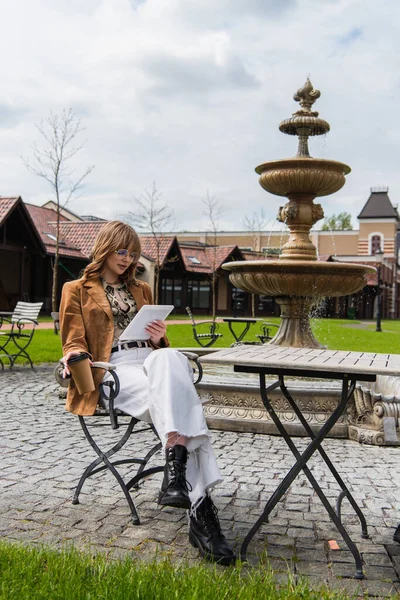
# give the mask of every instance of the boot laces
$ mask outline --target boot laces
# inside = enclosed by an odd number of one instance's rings
[[[211,536],[214,534],[221,534],[221,528],[219,519],[218,514],[218,510],[210,497],[206,497],[200,505],[198,509],[198,515],[203,526],[209,535]]]
[[[180,483],[186,492],[192,492],[192,486],[188,481],[185,476],[186,472],[186,466],[176,459],[168,461],[168,467],[171,480],[171,484]]]

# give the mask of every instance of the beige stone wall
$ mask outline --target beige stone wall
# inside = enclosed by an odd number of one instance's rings
[[[138,279],[144,281],[150,285],[153,295],[154,297],[154,277],[155,263],[149,260],[142,256],[141,255],[140,262],[144,265],[145,269],[144,273],[140,275],[138,275]]]
[[[396,223],[392,222],[360,222],[360,230],[328,232],[314,231],[310,234],[312,243],[316,246],[319,255],[369,255],[369,236],[373,233],[382,233],[384,240],[384,248],[385,254],[394,254],[395,246]],[[217,237],[217,245],[237,245],[241,248],[251,248],[257,251],[261,251],[269,248],[274,249],[282,247],[288,239],[288,231],[265,232],[259,235],[254,236],[246,232],[234,232],[220,233]],[[210,234],[205,234],[201,232],[191,232],[193,233],[177,234],[178,240],[185,241],[197,241],[213,243],[215,238]]]
[[[353,255],[357,254],[358,235],[358,231],[338,232],[330,232],[316,232],[311,235],[312,241],[316,247],[319,255]]]
[[[237,245],[241,248],[250,248],[256,251],[260,251],[264,248],[281,248],[288,238],[288,232],[267,232],[254,236],[246,232],[227,232],[218,234],[216,238],[217,245],[225,246],[230,245]],[[201,232],[194,232],[186,233],[176,233],[178,240],[184,242],[197,241],[205,243],[213,244],[215,239],[213,234]]]
[[[368,222],[360,222],[360,229],[358,246],[357,250],[357,254],[366,255],[370,253],[369,241],[372,234],[381,234],[383,237],[383,247],[385,254],[393,254],[395,250],[396,225],[395,221],[389,222],[378,222],[376,221],[372,222],[366,221]]]
[[[393,238],[396,232],[396,222],[377,222],[360,222],[359,235],[360,239],[368,238],[369,234],[376,232],[380,232],[386,237]]]

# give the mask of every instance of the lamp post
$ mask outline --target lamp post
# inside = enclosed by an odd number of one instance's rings
[[[381,309],[382,305],[381,286],[381,271],[384,253],[380,247],[375,253],[375,259],[377,264],[376,269],[377,267],[377,300],[376,323],[376,332],[382,332],[381,325]]]

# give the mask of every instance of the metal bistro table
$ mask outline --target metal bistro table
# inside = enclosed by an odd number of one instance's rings
[[[259,320],[255,318],[235,317],[227,317],[223,318],[223,322],[227,322],[229,329],[233,336],[235,340],[235,344],[241,342],[249,330],[251,324],[255,323]],[[241,332],[237,334],[234,330],[232,326],[236,323],[241,323],[245,325]]]
[[[364,515],[321,445],[323,440],[345,410],[348,402],[352,396],[357,381],[376,381],[376,374],[391,375],[400,375],[400,355],[382,354],[302,348],[289,348],[272,345],[252,346],[238,345],[232,348],[226,349],[201,357],[201,363],[225,364],[234,365],[234,372],[259,373],[261,400],[279,431],[295,457],[296,461],[267,502],[261,515],[245,537],[240,550],[241,558],[245,561],[248,545],[263,523],[268,521],[270,513],[302,470],[305,474],[354,557],[356,569],[355,577],[361,580],[364,576],[360,553],[341,522],[341,504],[344,498],[348,499],[360,521],[362,538],[368,538],[367,524]],[[341,397],[337,407],[318,432],[314,433],[290,393],[285,383],[286,376],[328,379],[337,379],[342,381]],[[279,387],[311,439],[305,451],[301,455],[271,404],[269,393]],[[341,489],[336,502],[336,510],[332,507],[307,465],[308,461],[317,449]],[[266,375],[275,375],[277,380],[266,386]]]

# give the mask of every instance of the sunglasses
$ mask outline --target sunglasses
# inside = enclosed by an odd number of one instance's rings
[[[113,251],[118,255],[118,256],[126,258],[127,257],[131,259],[132,261],[136,262],[138,261],[140,257],[140,253],[136,252],[131,252],[131,253],[126,249],[121,249]]]

